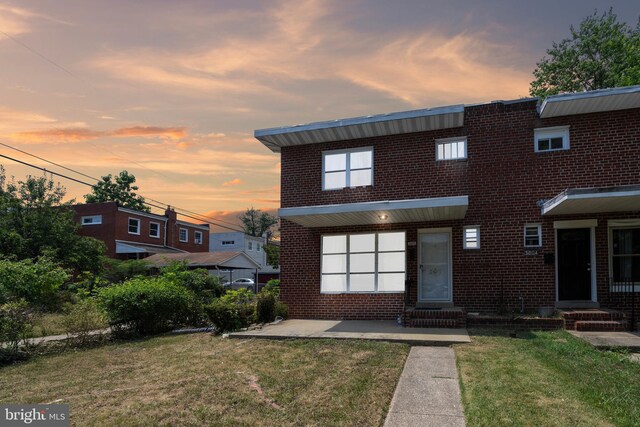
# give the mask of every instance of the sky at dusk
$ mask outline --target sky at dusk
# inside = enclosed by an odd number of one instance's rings
[[[255,129],[462,103],[466,104],[527,97],[533,69],[552,42],[569,36],[569,27],[597,9],[602,12],[612,6],[621,19],[635,26],[640,14],[639,1],[389,1],[246,1],[144,0],[138,1],[38,0],[0,1],[0,142],[97,177],[125,169],[136,175],[142,195],[189,210],[231,221],[248,206],[269,210],[279,207],[280,159],[252,137]],[[0,159],[8,175],[20,178],[40,172]],[[62,172],[67,172],[0,145],[0,153]],[[89,187],[60,179],[71,197],[81,200]]]

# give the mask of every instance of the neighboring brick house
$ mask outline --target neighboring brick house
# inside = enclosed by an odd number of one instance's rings
[[[256,269],[220,271],[221,276],[226,281],[245,277],[250,278],[259,283],[265,283],[269,280],[279,278],[279,268],[274,268],[267,263],[267,256],[264,247],[266,238],[253,236],[240,232],[220,232],[220,233],[210,233],[210,252],[222,252],[237,251],[242,252],[254,260],[260,267],[256,274]]]
[[[445,308],[456,306],[473,312],[536,311],[540,306],[629,308],[625,291],[640,289],[640,86],[552,96],[541,104],[537,98],[445,107],[255,131],[256,138],[274,152],[281,152],[281,297],[289,305],[291,317],[335,319],[393,319],[408,307]]]
[[[106,255],[113,258],[126,259],[140,259],[156,253],[191,252],[209,252],[209,224],[195,224],[178,220],[175,210],[168,209],[164,216],[120,207],[114,201],[104,203],[80,204],[74,206],[75,218],[80,225],[79,233],[84,236],[94,237],[105,242],[107,249]]]

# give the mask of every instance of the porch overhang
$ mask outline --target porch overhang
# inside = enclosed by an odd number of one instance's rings
[[[549,96],[540,107],[540,118],[546,118],[557,117],[562,116],[628,109],[640,107],[640,86],[628,86],[616,88],[596,90],[584,92],[562,94]]]
[[[568,189],[542,204],[542,215],[557,215],[580,214],[635,211],[640,211],[640,185],[576,189]]]
[[[309,228],[396,223],[423,222],[464,219],[468,206],[468,196],[461,196],[391,201],[383,201],[330,205],[311,206],[290,208],[280,208],[279,217]]]

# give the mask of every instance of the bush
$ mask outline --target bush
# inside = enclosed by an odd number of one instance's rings
[[[167,331],[179,326],[192,324],[199,322],[202,311],[201,306],[193,293],[184,287],[162,278],[147,278],[140,277],[100,290],[99,297],[102,305],[105,309],[114,333],[119,334],[129,331],[139,335],[152,334]]]
[[[258,323],[269,323],[274,321],[276,315],[275,310],[276,298],[272,294],[268,293],[262,293],[257,297],[256,312],[256,319]]]
[[[105,262],[105,270],[104,275],[107,280],[114,283],[120,283],[132,278],[140,276],[149,276],[152,266],[146,260],[127,260],[107,259]]]
[[[218,277],[211,276],[206,269],[201,269],[189,270],[186,263],[180,262],[174,262],[161,270],[161,276],[166,279],[174,282],[189,289],[205,300],[219,297],[223,294],[224,290]]]
[[[85,344],[90,340],[91,336],[90,332],[92,331],[106,328],[107,324],[107,317],[104,310],[95,299],[87,298],[67,308],[66,316],[63,318],[62,323],[66,333],[70,338],[74,338],[81,344]]]
[[[254,295],[249,291],[244,288],[239,290],[231,290],[221,297],[205,307],[205,311],[210,321],[216,328],[218,332],[233,331],[249,326],[253,322],[255,315],[255,306],[253,302]]]
[[[274,311],[275,309],[275,315],[276,317],[280,317],[283,319],[287,319],[288,317],[289,312],[287,304],[284,303],[280,301],[276,301]]]
[[[7,302],[10,298],[23,299],[33,305],[48,309],[54,308],[59,304],[58,291],[70,277],[68,272],[46,257],[41,257],[34,261],[30,259],[15,261],[0,258],[0,303]]]
[[[266,293],[268,293],[272,295],[277,299],[279,299],[280,293],[280,280],[278,279],[272,279],[267,282],[267,283],[261,292]]]
[[[19,346],[21,342],[25,341],[30,335],[33,325],[33,312],[29,307],[27,303],[23,301],[7,303],[0,305],[0,362],[5,363],[20,358],[21,355]]]

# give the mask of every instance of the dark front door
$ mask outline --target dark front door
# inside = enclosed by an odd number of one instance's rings
[[[558,299],[561,301],[574,300],[591,300],[591,259],[590,228],[580,228],[578,229],[557,229],[558,275]]]

